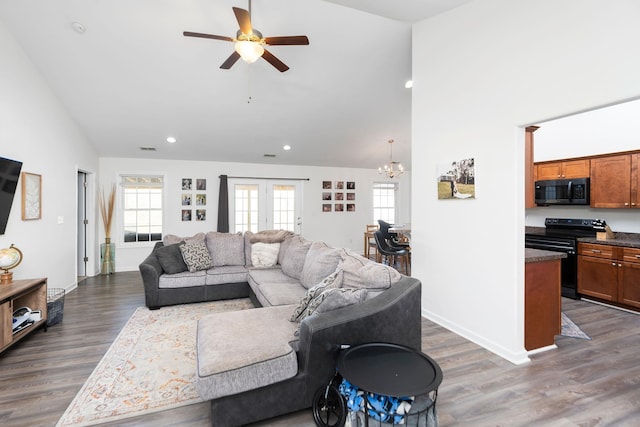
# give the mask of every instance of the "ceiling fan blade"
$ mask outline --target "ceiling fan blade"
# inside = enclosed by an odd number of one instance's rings
[[[220,67],[222,69],[229,69],[237,62],[240,57],[240,55],[235,51],[233,51],[233,52],[227,59]]]
[[[232,7],[237,20],[241,32],[248,35],[252,33],[252,27],[251,23],[250,14],[247,10],[235,7]]]
[[[265,49],[263,54],[262,57],[263,58],[281,72],[285,72],[290,68],[267,50]]]
[[[266,37],[264,42],[268,45],[309,45],[309,41],[307,36],[282,36],[280,37]]]
[[[222,36],[207,34],[184,31],[182,35],[189,37],[193,37],[206,38],[219,40],[228,41],[232,42],[234,39],[230,37]]]

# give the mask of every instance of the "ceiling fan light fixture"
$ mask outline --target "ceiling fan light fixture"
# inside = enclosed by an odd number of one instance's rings
[[[235,50],[245,62],[250,64],[254,62],[264,54],[264,47],[259,43],[251,41],[247,41],[237,40],[234,45]]]

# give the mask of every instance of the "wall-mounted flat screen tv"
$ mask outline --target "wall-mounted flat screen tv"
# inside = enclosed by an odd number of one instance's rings
[[[6,158],[0,157],[0,235],[4,234],[5,232],[11,209],[19,178],[22,166],[22,162]]]

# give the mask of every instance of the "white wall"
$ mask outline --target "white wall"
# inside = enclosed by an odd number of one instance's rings
[[[543,161],[627,151],[640,149],[640,127],[637,122],[640,117],[640,100],[634,100],[542,123],[534,135],[534,161]],[[592,218],[605,219],[614,231],[640,233],[640,221],[638,221],[638,211],[634,209],[593,209],[587,206],[551,206],[526,209],[526,225],[543,226],[546,217]]]
[[[524,346],[523,306],[524,258],[524,126],[640,96],[640,57],[634,54],[640,34],[640,3],[633,0],[606,2],[591,0],[519,0],[477,0],[442,15],[416,24],[413,29],[413,172],[414,192],[412,196],[413,274],[423,281],[423,314],[515,363],[528,362]],[[437,164],[469,157],[476,158],[477,199],[462,201],[437,201],[435,177]]]
[[[23,262],[13,270],[14,280],[41,277],[48,277],[49,287],[71,289],[76,286],[76,182],[78,168],[92,173],[97,171],[97,156],[91,146],[19,46],[0,20],[0,56],[2,63],[0,70],[0,156],[22,161],[24,171],[42,175],[42,220],[21,221],[21,197],[19,181],[5,235],[0,235],[0,249],[14,243],[24,254]],[[58,217],[62,217],[63,223],[58,225]]]
[[[100,168],[99,185],[107,187],[118,180],[118,174],[161,174],[165,176],[164,233],[186,236],[202,231],[216,231],[219,184],[219,175],[285,178],[310,178],[303,182],[303,218],[302,235],[311,240],[321,240],[334,247],[346,247],[362,253],[365,224],[372,224],[372,184],[386,180],[374,170],[363,169],[229,163],[218,162],[141,159],[100,158]],[[197,178],[207,178],[207,221],[181,222],[181,178],[192,178],[194,183]],[[356,181],[356,212],[322,212],[322,183],[326,180]],[[139,264],[150,252],[153,245],[148,243],[131,245],[119,243],[116,250],[116,271],[136,270]],[[408,173],[396,180],[399,184],[399,222],[406,223],[411,222],[410,216],[411,208],[410,204],[411,180]],[[104,234],[101,227],[99,241],[103,240]],[[115,228],[112,232],[112,241],[116,240]],[[120,205],[118,200],[116,212]]]

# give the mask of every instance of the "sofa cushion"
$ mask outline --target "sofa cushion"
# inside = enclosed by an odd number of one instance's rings
[[[205,243],[205,233],[201,232],[189,237],[181,237],[174,235],[170,234],[163,236],[163,244],[166,246],[173,244],[185,242],[186,243]]]
[[[339,264],[344,271],[343,283],[343,287],[348,288],[385,289],[401,279],[400,273],[391,267],[371,261],[353,252],[342,249],[341,254],[342,261]]]
[[[279,267],[269,269],[250,269],[247,278],[250,286],[254,294],[262,306],[268,306],[296,304],[304,295],[306,290],[300,284],[298,280],[284,274]]]
[[[284,258],[281,262],[282,270],[285,274],[296,279],[300,279],[306,256],[311,246],[312,242],[306,240],[300,236],[293,236],[291,239],[286,250],[286,254]]]
[[[247,283],[247,269],[243,266],[221,266],[206,270],[206,274],[205,285],[212,285],[236,283]]]
[[[316,285],[329,275],[335,271],[338,264],[341,260],[340,250],[328,246],[322,242],[313,242],[308,250],[300,276],[300,283],[306,288],[310,288]]]
[[[188,268],[189,272],[192,272],[209,269],[212,265],[210,255],[204,243],[197,243],[187,244],[185,243],[180,245],[180,249],[184,260]]]
[[[295,322],[299,322],[306,316],[305,312],[310,302],[321,293],[328,289],[335,288],[341,288],[343,273],[341,269],[338,269],[314,286],[308,289],[294,310],[290,318],[290,321]]]
[[[286,256],[286,252],[292,240],[295,236],[296,235],[289,235],[281,242],[280,249],[278,257],[278,264],[282,265]]]
[[[172,274],[183,272],[189,270],[184,260],[179,246],[182,242],[160,247],[155,250],[155,253],[161,266],[165,273]]]
[[[269,243],[257,242],[252,244],[251,245],[251,264],[255,267],[272,267],[276,265],[278,260],[278,256],[280,245],[280,243]]]
[[[245,238],[241,232],[235,234],[214,232],[210,232],[206,234],[206,244],[212,259],[214,267],[229,265],[245,265],[245,259],[244,244]]]
[[[192,273],[187,271],[175,274],[164,274],[160,275],[158,285],[159,288],[177,288],[198,287],[206,285],[206,272],[202,270]]]
[[[197,336],[197,360],[196,387],[202,399],[209,400],[259,388],[291,378],[296,375],[298,370],[296,353],[290,343],[297,325],[286,320],[292,309],[291,305],[211,314],[198,321]]]

